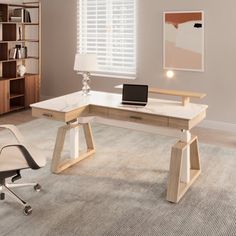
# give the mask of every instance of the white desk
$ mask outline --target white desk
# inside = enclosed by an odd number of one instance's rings
[[[81,92],[73,93],[31,105],[33,116],[46,118],[65,122],[65,126],[59,128],[53,156],[52,169],[52,173],[58,173],[72,165],[93,154],[95,151],[91,128],[87,117],[99,116],[107,118],[133,122],[141,124],[145,124],[172,128],[181,130],[180,141],[175,144],[172,148],[170,167],[170,171],[167,190],[167,200],[173,202],[178,202],[187,190],[199,175],[201,171],[197,137],[191,137],[190,130],[205,118],[207,106],[203,105],[190,103],[183,107],[180,102],[157,99],[149,99],[147,107],[140,107],[124,106],[120,104],[122,95],[110,93],[92,91],[90,96],[83,96]],[[71,130],[73,155],[73,158],[62,164],[60,160],[65,137],[67,130]],[[78,157],[78,128],[81,124],[84,130],[87,146],[87,151],[82,155]]]

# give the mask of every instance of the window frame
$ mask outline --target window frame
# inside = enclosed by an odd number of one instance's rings
[[[134,13],[133,18],[134,22],[133,29],[134,31],[132,41],[133,39],[133,44],[132,44],[134,47],[133,56],[130,58],[134,59],[134,70],[132,73],[124,72],[119,72],[104,70],[99,70],[93,73],[90,73],[94,76],[99,77],[113,78],[126,79],[136,79],[137,77],[137,0],[133,0]],[[85,1],[83,0],[77,0],[77,53],[81,53],[81,39],[80,39],[82,15],[81,16],[82,1]],[[92,52],[87,52],[90,53],[94,53]],[[109,43],[105,44],[108,45],[108,44]],[[106,20],[107,22],[107,17]],[[129,58],[131,57],[126,57]]]

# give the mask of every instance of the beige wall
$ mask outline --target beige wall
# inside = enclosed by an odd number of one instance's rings
[[[208,120],[222,121],[232,123],[236,123],[236,78],[234,71],[236,63],[236,33],[235,28],[236,16],[235,11],[236,5],[235,0],[221,1],[217,1],[207,0],[203,1],[195,0],[184,0],[180,1],[172,0],[139,0],[138,23],[138,77],[135,83],[145,83],[151,86],[157,86],[163,88],[169,88],[205,92],[209,95],[202,102],[209,104]],[[45,95],[56,96],[79,90],[81,86],[81,81],[73,70],[74,55],[76,51],[76,0],[43,0],[43,53],[43,80],[42,93]],[[162,12],[172,10],[203,10],[205,14],[205,72],[186,72],[176,71],[176,78],[171,80],[165,77],[162,65]],[[94,78],[92,82],[92,89],[108,91],[115,91],[113,88],[114,85],[127,82],[127,80],[108,78]]]

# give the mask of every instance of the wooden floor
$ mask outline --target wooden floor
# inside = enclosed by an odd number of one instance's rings
[[[224,131],[197,127],[192,130],[192,133],[198,136],[200,142],[216,145],[222,146],[225,147],[236,148],[236,134]],[[11,124],[18,125],[36,119],[31,116],[31,111],[29,108],[28,110],[20,111],[3,115],[0,116],[0,124]]]
[[[36,119],[35,118],[31,116],[31,109],[27,109],[27,110],[20,111],[12,113],[9,113],[4,115],[0,115],[0,124],[12,124],[17,125],[28,122],[34,119]]]

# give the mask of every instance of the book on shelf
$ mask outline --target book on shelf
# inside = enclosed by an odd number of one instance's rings
[[[17,49],[16,48],[12,48],[10,49],[9,58],[12,59],[16,59],[16,55]]]
[[[19,17],[11,16],[10,19],[11,22],[22,22],[22,17]]]
[[[9,58],[12,59],[22,59],[27,58],[28,54],[27,56],[27,48],[26,46],[16,45],[14,48],[10,49],[9,54]]]
[[[17,26],[18,28],[16,37],[18,41],[22,41],[23,37],[22,36],[22,26],[20,25]]]
[[[20,8],[16,8],[15,10],[14,8],[13,14],[14,15],[10,17],[12,18],[12,17],[14,18],[18,18],[19,17],[21,22],[31,23],[31,19],[30,12],[28,10]]]
[[[20,48],[21,58],[27,58],[27,47],[26,46],[23,46]]]

